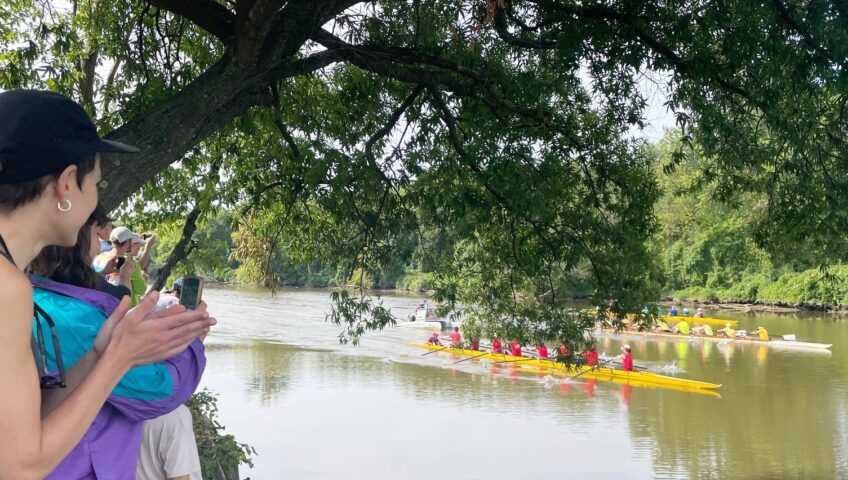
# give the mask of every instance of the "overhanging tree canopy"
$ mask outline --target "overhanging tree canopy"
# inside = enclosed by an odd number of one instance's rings
[[[641,72],[658,72],[668,80],[670,100],[688,142],[699,142],[710,161],[701,178],[727,201],[740,191],[765,192],[769,201],[759,230],[761,243],[777,248],[799,238],[818,243],[826,255],[844,256],[848,218],[846,161],[848,14],[846,3],[778,0],[695,1],[459,0],[450,1],[236,0],[77,1],[68,12],[48,3],[17,0],[0,5],[0,87],[46,86],[78,97],[114,138],[143,147],[132,161],[105,165],[104,203],[112,208],[145,186],[145,198],[167,202],[168,185],[185,185],[185,174],[204,176],[214,164],[222,179],[218,199],[244,208],[254,228],[240,240],[245,253],[260,255],[265,244],[255,234],[285,240],[305,254],[325,256],[355,269],[375,270],[388,255],[426,255],[438,274],[440,298],[470,304],[481,329],[575,337],[589,322],[567,314],[563,300],[571,277],[590,278],[598,301],[617,300],[622,310],[636,308],[653,294],[648,286],[652,268],[644,246],[653,225],[652,205],[658,195],[649,161],[627,131],[640,123],[646,103],[637,86]],[[352,301],[339,304],[354,333],[383,323],[381,312]],[[428,253],[428,241],[447,238],[450,248]],[[181,159],[188,167],[178,172],[165,169]]]

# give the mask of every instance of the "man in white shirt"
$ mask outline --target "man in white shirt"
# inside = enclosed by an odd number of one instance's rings
[[[186,406],[180,405],[177,409],[165,415],[144,422],[141,445],[136,473],[136,480],[202,480],[199,456],[192,425],[192,415]]]

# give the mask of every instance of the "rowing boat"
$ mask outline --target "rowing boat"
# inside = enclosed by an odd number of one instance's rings
[[[714,335],[714,336],[686,334],[667,332],[640,331],[626,330],[618,332],[609,329],[605,329],[600,332],[605,335],[626,336],[640,336],[652,338],[672,339],[692,341],[708,341],[726,343],[749,344],[789,349],[798,349],[810,351],[825,352],[829,352],[832,344],[787,340],[783,338],[772,338],[765,340],[755,337],[738,337],[730,338],[723,336]],[[787,335],[790,338],[795,337]]]
[[[722,385],[694,380],[666,376],[651,372],[635,371],[627,371],[604,367],[594,368],[586,366],[567,365],[563,363],[554,361],[512,356],[511,355],[477,351],[450,347],[446,348],[429,344],[407,343],[411,346],[431,350],[441,349],[445,353],[468,356],[476,356],[497,361],[520,363],[522,367],[530,367],[547,370],[558,375],[573,377],[577,376],[638,386],[694,390],[713,390],[718,388]]]
[[[671,324],[675,324],[681,321],[687,321],[690,325],[699,324],[707,324],[725,327],[728,323],[733,327],[737,327],[738,321],[736,320],[720,319],[717,318],[703,317],[672,315],[657,315],[658,318]],[[631,320],[637,318],[637,314],[631,313],[626,315],[627,318]],[[582,310],[586,313],[598,313],[588,310]]]
[[[451,325],[446,321],[440,320],[425,320],[423,321],[414,320],[410,321],[402,322],[398,322],[394,325],[397,327],[408,327],[421,328],[428,329],[434,331],[446,330],[450,328]]]
[[[650,382],[644,382],[633,376],[620,376],[612,377],[605,375],[603,370],[609,369],[607,367],[603,367],[592,372],[581,375],[580,376],[585,378],[611,382],[619,384],[644,388],[669,390],[700,394],[719,397],[722,396],[714,389],[693,387],[685,385],[663,384],[658,384]],[[554,369],[532,365],[526,365],[519,363],[517,368],[521,368],[522,372],[543,375],[551,375],[567,377],[575,377],[577,374],[568,373],[560,369]]]
[[[732,320],[713,318],[705,317],[701,318],[689,316],[680,316],[662,315],[661,318],[667,322],[672,323],[677,323],[684,320],[691,325],[700,324],[707,324],[725,327],[728,323],[733,327],[737,326],[738,320]]]
[[[434,306],[424,303],[419,305],[414,314],[408,314],[406,322],[397,322],[396,327],[414,327],[425,328],[433,330],[446,330],[453,326],[449,320],[438,317]]]

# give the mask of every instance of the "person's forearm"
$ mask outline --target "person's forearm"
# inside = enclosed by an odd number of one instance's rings
[[[131,421],[138,421],[152,419],[168,413],[187,401],[195,391],[205,369],[206,362],[204,345],[198,340],[194,341],[184,350],[178,354],[163,361],[160,366],[166,370],[156,378],[167,378],[170,383],[169,393],[163,396],[161,391],[157,390],[154,381],[146,382],[152,390],[147,391],[146,400],[138,397],[114,394],[106,401]],[[142,381],[142,374],[139,370],[131,369],[125,378],[135,376],[135,381]]]
[[[94,420],[111,391],[128,369],[128,362],[107,350],[93,366],[81,382],[42,422],[39,449],[34,458],[39,459],[34,462],[29,470],[33,477],[42,478],[51,472],[70,452],[79,442]]]
[[[139,260],[139,265],[142,269],[142,270],[146,272],[149,264],[150,258],[150,254],[151,248],[147,247],[146,247],[140,259]]]
[[[41,408],[42,418],[45,418],[68,397],[70,396],[89,374],[96,364],[100,356],[92,348],[72,366],[66,373],[66,388],[62,388],[42,390],[42,401]]]

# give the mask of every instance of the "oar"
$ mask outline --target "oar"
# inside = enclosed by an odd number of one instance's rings
[[[445,349],[450,348],[450,346],[444,346],[444,347],[434,350],[427,352],[421,355],[422,356],[424,356],[441,351]]]
[[[586,370],[570,378],[574,379],[579,377],[587,373],[594,371],[598,369],[602,366],[607,364],[611,362],[611,360],[605,360],[607,361],[603,361],[599,362],[597,366],[593,366],[588,370]]]
[[[649,369],[648,368],[634,365],[633,367],[635,371],[636,370],[649,371]],[[612,362],[613,364],[622,366],[624,365],[620,362]]]
[[[462,362],[476,358],[487,355],[489,353],[487,352],[483,352],[483,353],[465,358],[457,361],[452,362],[452,364],[462,363]]]
[[[493,362],[493,364],[509,363],[525,361],[532,360],[536,360],[533,358],[525,357],[527,358],[516,359],[506,360]]]

